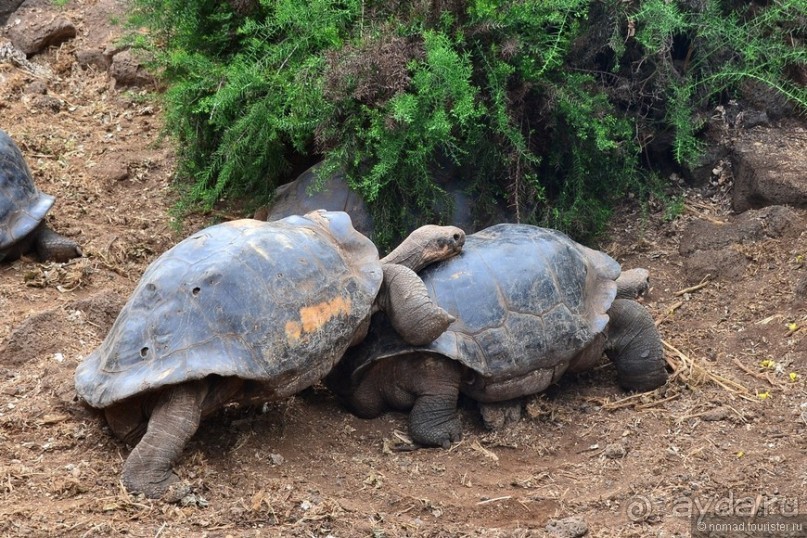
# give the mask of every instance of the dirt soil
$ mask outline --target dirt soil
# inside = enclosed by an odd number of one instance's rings
[[[81,243],[85,256],[62,265],[27,259],[0,265],[0,535],[7,536],[374,536],[494,537],[575,536],[574,525],[585,524],[589,536],[689,536],[691,511],[719,508],[760,514],[807,509],[806,429],[807,425],[807,211],[789,212],[790,229],[776,237],[742,237],[728,208],[727,184],[685,192],[683,215],[668,221],[660,210],[644,218],[627,208],[614,220],[609,241],[601,246],[627,267],[648,267],[654,287],[644,302],[660,325],[671,373],[669,384],[653,393],[630,396],[617,387],[613,368],[605,361],[592,372],[566,378],[546,393],[528,400],[523,421],[501,433],[486,432],[474,407],[463,405],[464,440],[449,449],[394,450],[406,433],[406,416],[392,413],[375,420],[361,420],[347,413],[322,386],[285,401],[269,403],[260,408],[231,406],[205,421],[177,464],[177,472],[194,486],[194,496],[179,505],[128,496],[118,479],[129,448],[112,436],[100,416],[77,401],[72,378],[77,364],[100,343],[147,265],[178,240],[211,222],[207,216],[191,217],[180,232],[171,227],[173,150],[161,136],[162,108],[143,91],[114,89],[105,73],[77,68],[73,53],[94,35],[114,28],[101,0],[72,0],[63,10],[79,27],[78,38],[35,58],[52,69],[52,77],[34,76],[10,64],[0,64],[0,125],[21,145],[40,189],[58,197],[48,223]],[[711,252],[714,270],[693,280],[691,260],[679,254],[679,244],[694,221],[716,235],[732,229],[726,243]],[[56,101],[42,101],[41,83]]]

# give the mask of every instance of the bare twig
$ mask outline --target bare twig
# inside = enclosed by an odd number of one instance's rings
[[[509,496],[505,496],[494,498],[488,499],[481,501],[478,502],[477,505],[487,504],[490,503],[505,500],[511,499],[513,497],[508,495]]]
[[[670,306],[664,313],[655,323],[657,327],[667,319],[674,314],[675,310],[681,307],[684,303],[683,301],[679,301]]]
[[[732,361],[738,368],[747,374],[755,378],[760,380],[765,381],[774,387],[781,388],[783,384],[773,381],[766,373],[755,372],[744,365],[737,358],[733,358]]]
[[[719,386],[727,391],[747,400],[757,402],[757,400],[749,396],[750,392],[748,388],[737,382],[710,371],[705,366],[698,364],[681,351],[676,348],[662,339],[662,344],[676,355],[682,364],[676,364],[667,358],[667,362],[673,367],[674,371],[673,377],[681,377],[685,382],[694,383],[700,380],[708,381]]]
[[[701,281],[700,283],[696,285],[691,287],[685,288],[674,293],[675,296],[679,296],[704,288],[709,282],[710,274],[707,274]]]

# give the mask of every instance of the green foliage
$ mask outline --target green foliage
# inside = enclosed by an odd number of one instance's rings
[[[674,220],[683,214],[685,209],[685,200],[683,196],[679,195],[668,198],[665,202],[664,219],[668,221]]]
[[[673,151],[677,162],[692,164],[701,153],[702,145],[697,136],[706,122],[703,113],[721,97],[733,94],[750,81],[769,87],[790,99],[795,106],[807,110],[807,88],[787,79],[789,69],[807,65],[807,49],[803,43],[807,33],[807,2],[803,0],[783,0],[762,5],[746,1],[734,9],[729,2],[705,2],[699,3],[671,2],[667,0],[645,0],[631,3],[623,15],[635,32],[637,52],[650,76],[641,82],[654,91],[653,99],[661,98],[661,103],[649,108],[662,108],[663,124],[671,126],[675,132]],[[655,130],[664,127],[656,123]]]
[[[134,33],[133,44],[152,49],[167,86],[168,128],[181,144],[181,177],[191,181],[187,199],[209,207],[228,197],[266,198],[276,185],[291,178],[292,163],[324,156],[323,175],[340,168],[371,204],[381,244],[389,244],[422,220],[450,220],[451,204],[445,182],[460,182],[475,200],[479,223],[505,211],[511,219],[559,227],[584,240],[600,233],[614,203],[631,193],[641,199],[657,188],[640,161],[644,142],[669,129],[675,132],[671,153],[681,164],[696,160],[702,148],[698,138],[710,108],[752,80],[776,90],[807,109],[806,91],[787,76],[807,63],[805,0],[780,0],[766,4],[671,0],[581,0],[531,1],[455,0],[396,2],[345,0],[135,0],[130,24],[149,27],[148,34]]]

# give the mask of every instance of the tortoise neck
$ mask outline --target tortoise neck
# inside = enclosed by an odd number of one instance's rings
[[[409,268],[416,272],[420,270],[431,263],[431,260],[427,260],[424,256],[423,246],[416,241],[411,239],[406,239],[396,248],[380,261],[383,263],[398,264]]]

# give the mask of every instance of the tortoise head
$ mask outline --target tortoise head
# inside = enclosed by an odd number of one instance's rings
[[[460,228],[452,226],[425,225],[415,230],[395,249],[383,259],[381,263],[391,263],[404,265],[412,269],[416,272],[432,263],[450,258],[460,253],[465,241],[465,232]]]

